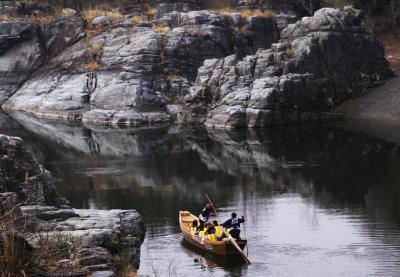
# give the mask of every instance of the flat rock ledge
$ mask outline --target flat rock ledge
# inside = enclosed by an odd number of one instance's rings
[[[124,127],[132,127],[144,125],[154,125],[172,122],[173,121],[172,114],[167,111],[138,112],[133,110],[103,110],[99,109],[89,110],[79,110],[65,111],[61,110],[57,111],[44,111],[35,109],[31,110],[21,110],[7,103],[2,106],[3,110],[7,112],[19,112],[39,118],[43,118],[51,120],[71,122],[77,122],[90,123],[103,126]]]
[[[0,214],[11,214],[12,218],[1,216],[2,224],[15,227],[12,231],[16,234],[17,240],[16,251],[22,252],[19,256],[30,265],[28,269],[33,276],[116,276],[120,269],[135,271],[139,268],[140,260],[140,249],[145,233],[145,226],[139,213],[134,210],[113,210],[75,209],[71,208],[69,201],[59,196],[54,185],[54,180],[50,172],[46,171],[32,156],[20,138],[0,135],[0,181],[2,185],[0,193]],[[0,239],[0,248],[3,243]]]
[[[116,210],[70,209],[59,209],[53,206],[30,205],[21,207],[22,213],[25,217],[31,219],[31,225],[37,231],[26,236],[26,240],[36,249],[41,247],[41,241],[45,238],[51,240],[58,240],[62,237],[74,240],[79,242],[79,247],[74,252],[76,256],[67,261],[62,262],[71,263],[77,258],[82,269],[76,271],[76,276],[84,272],[97,276],[96,274],[103,274],[100,276],[117,276],[118,263],[118,259],[125,259],[135,269],[139,269],[140,259],[140,247],[144,238],[145,228],[141,216],[134,210]]]
[[[103,110],[97,109],[86,112],[82,116],[82,121],[85,123],[92,123],[101,125],[122,126],[130,127],[147,124],[158,124],[167,122],[172,121],[170,117],[167,113],[161,112],[140,112],[125,110],[127,111],[107,110]]]

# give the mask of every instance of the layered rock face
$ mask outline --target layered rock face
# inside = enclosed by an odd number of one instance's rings
[[[245,7],[250,8],[274,9],[275,15],[246,16],[238,12],[225,14],[202,10],[185,12],[171,11],[168,9],[187,10],[201,8],[205,2],[152,2],[145,5],[141,2],[132,2],[132,8],[124,7],[125,11],[131,10],[132,14],[124,16],[122,21],[111,26],[111,19],[104,18],[91,22],[98,29],[86,31],[86,39],[81,39],[85,23],[78,24],[64,19],[64,23],[41,24],[4,22],[5,36],[0,37],[0,63],[6,63],[0,83],[0,96],[4,100],[11,96],[2,107],[7,110],[17,110],[48,118],[65,119],[110,125],[131,126],[142,124],[168,122],[176,119],[183,123],[200,123],[213,128],[264,127],[270,125],[313,120],[331,116],[331,112],[335,106],[366,91],[370,87],[381,84],[389,72],[382,45],[364,26],[360,13],[352,9],[343,10],[321,9],[312,17],[307,17],[279,31],[291,21],[290,16],[279,14],[281,10],[288,9],[295,19],[302,9],[297,1],[286,1],[236,2],[231,4],[238,9]],[[149,20],[150,7],[155,7],[153,19]],[[143,9],[147,10],[147,15],[138,16]],[[311,2],[313,9],[320,4]]]
[[[64,19],[57,20],[47,25],[37,24],[31,22],[19,21],[6,21],[0,22],[0,59],[1,63],[0,72],[0,103],[4,102],[11,95],[29,78],[31,74],[47,61],[55,56],[61,51],[81,38],[84,34],[84,22],[81,20],[73,20]]]
[[[17,193],[20,200],[27,204],[44,204],[62,207],[68,207],[68,202],[57,195],[52,178],[50,173],[40,166],[27,150],[24,146],[22,140],[19,138],[11,137],[0,135],[0,183],[2,187],[2,191],[13,192]]]
[[[278,35],[274,19],[260,16],[244,18],[237,14],[224,15],[205,11],[194,11],[186,13],[174,12],[152,22],[139,22],[133,27],[130,16],[118,26],[104,31],[91,38],[81,40],[61,53],[44,66],[13,95],[4,106],[6,109],[20,110],[49,117],[81,119],[92,122],[132,125],[148,122],[160,122],[169,120],[165,105],[183,97],[187,93],[191,83],[195,78],[197,69],[205,59],[212,57],[222,57],[235,52],[240,56],[254,52],[261,47],[268,47],[277,39]],[[94,91],[88,91],[86,64],[94,63],[99,66],[95,77],[96,87]]]
[[[56,267],[62,264],[73,264],[73,260],[69,260],[71,255],[80,260],[80,265],[69,272],[73,272],[72,276],[82,276],[89,273],[111,276],[118,268],[115,257],[126,260],[132,268],[139,268],[140,248],[144,238],[145,227],[139,214],[133,210],[83,210],[73,209],[69,206],[68,201],[59,197],[56,192],[51,174],[43,169],[33,158],[23,145],[22,139],[0,135],[0,182],[3,191],[15,191],[13,192],[0,193],[0,209],[3,215],[8,209],[14,213],[15,227],[23,238],[29,243],[30,255],[34,256],[37,251],[46,251],[41,248],[46,247],[56,242],[79,240],[79,244],[72,250],[68,246],[63,251],[57,251],[64,260],[55,262],[50,265],[50,261],[45,261],[45,266]],[[31,269],[36,268],[35,260]],[[44,246],[43,237],[47,238]],[[41,276],[48,276],[43,271]],[[32,252],[30,246],[34,247]]]
[[[382,84],[389,73],[388,64],[384,57],[384,50],[382,44],[362,26],[362,21],[358,12],[353,10],[343,11],[327,8],[317,11],[313,17],[306,17],[294,24],[290,25],[282,31],[280,42],[272,45],[271,49],[259,49],[256,54],[240,59],[235,55],[220,59],[206,60],[199,70],[195,86],[191,88],[191,94],[185,98],[192,106],[191,114],[185,120],[205,122],[206,126],[220,128],[256,127],[316,119],[324,116],[324,111],[329,111],[337,104],[363,93],[366,89]],[[206,116],[201,113],[208,112]]]

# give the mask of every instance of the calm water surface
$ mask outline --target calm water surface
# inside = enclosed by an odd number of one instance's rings
[[[56,177],[59,193],[71,200],[73,206],[79,208],[122,209],[135,208],[143,215],[147,228],[139,272],[141,276],[371,276],[400,276],[400,148],[396,142],[386,142],[360,133],[328,127],[304,130],[294,128],[230,133],[217,131],[179,129],[175,126],[129,129],[100,129],[96,127],[50,123],[20,115],[7,116],[0,113],[0,132],[23,137],[36,157]],[[248,266],[236,261],[217,260],[213,257],[199,255],[183,245],[178,226],[177,216],[178,210],[185,209],[198,213],[206,201],[205,193],[209,194],[220,212],[219,221],[225,220],[233,210],[247,218],[243,231],[249,241],[249,255],[254,265]]]

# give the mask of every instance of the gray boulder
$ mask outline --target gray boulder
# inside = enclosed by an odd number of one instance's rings
[[[45,49],[39,37],[40,30],[37,25],[24,22],[0,22],[0,57],[2,65],[0,69],[0,104],[19,88],[18,87],[28,78],[28,76],[42,64],[45,58]]]
[[[18,110],[50,118],[60,118],[114,125],[134,125],[148,123],[157,123],[169,121],[166,105],[182,102],[196,76],[196,71],[205,58],[222,57],[235,52],[240,56],[255,52],[258,47],[269,47],[278,37],[275,20],[273,18],[255,17],[233,19],[233,15],[224,15],[206,11],[195,11],[186,13],[173,12],[159,19],[152,21],[150,26],[141,24],[135,26],[123,24],[101,32],[86,40],[81,40],[66,49],[41,68],[2,106],[9,110]],[[93,90],[89,89],[88,82],[92,85]]]
[[[135,210],[101,210],[69,209],[69,216],[66,216],[67,209],[62,212],[53,207],[39,206],[22,206],[21,208],[25,217],[39,219],[31,222],[30,228],[34,228],[35,232],[26,234],[27,241],[35,248],[40,247],[40,238],[44,236],[48,237],[50,241],[55,241],[61,237],[76,239],[80,239],[79,248],[74,250],[74,255],[80,259],[80,265],[92,272],[96,272],[100,269],[114,272],[117,270],[113,255],[117,257],[123,257],[133,268],[138,269],[140,262],[140,247],[144,239],[145,227],[140,215]]]
[[[33,158],[23,144],[22,139],[0,135],[0,183],[2,191],[15,191],[4,193],[0,192],[0,210],[2,215],[10,213],[10,221],[6,226],[14,226],[18,231],[21,227],[23,237],[17,237],[16,249],[21,253],[21,260],[28,264],[32,247],[37,251],[44,251],[53,244],[61,247],[56,251],[59,259],[57,263],[65,267],[74,266],[71,257],[80,260],[80,269],[76,272],[93,272],[104,271],[117,272],[116,257],[123,257],[133,268],[138,269],[140,261],[140,247],[144,239],[145,227],[140,215],[134,210],[110,210],[104,211],[91,209],[87,210],[73,209],[67,205],[67,201],[60,198],[55,190],[54,183],[50,173],[45,171]],[[50,267],[47,260],[35,261],[43,268]],[[35,269],[37,265],[31,264],[31,269]],[[30,250],[26,253],[22,254],[24,250]]]
[[[0,1],[0,15],[10,15],[15,14],[17,9],[17,5],[16,1],[8,1],[2,0],[4,1]]]
[[[187,12],[199,10],[201,9],[201,1],[197,0],[185,0],[183,1],[156,1],[160,3],[155,4],[155,8],[157,11],[156,16],[158,17],[162,17],[168,13],[177,11],[180,12]]]
[[[103,27],[108,26],[112,24],[112,19],[108,16],[99,16],[95,18],[94,18],[91,23],[93,27]]]
[[[68,203],[58,196],[55,189],[54,182],[50,173],[40,166],[23,145],[23,141],[19,138],[0,135],[0,178],[1,190],[4,192],[14,192],[18,194],[20,201],[26,204],[43,204],[59,206],[63,206]]]
[[[209,127],[218,128],[262,127],[270,125],[322,119],[333,115],[329,113],[333,107],[348,99],[356,97],[372,87],[382,84],[390,72],[384,56],[384,49],[381,43],[363,27],[360,14],[327,8],[317,11],[313,17],[306,17],[282,31],[280,42],[272,45],[271,49],[259,49],[256,54],[239,59],[235,56],[229,56],[224,59],[206,60],[199,69],[195,85],[191,88],[186,100],[195,111],[199,106],[207,107],[208,114],[195,117],[197,121],[203,122]]]
[[[84,22],[81,20],[75,20],[61,19],[48,24],[38,24],[22,21],[6,21],[0,22],[0,61],[2,66],[0,68],[0,103],[4,102],[10,96],[45,62],[55,56],[61,51],[78,40],[83,36]]]

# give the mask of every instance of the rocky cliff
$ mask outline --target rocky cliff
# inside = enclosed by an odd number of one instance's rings
[[[140,247],[144,237],[145,228],[140,216],[135,210],[86,210],[72,209],[67,200],[59,197],[55,189],[51,174],[43,169],[32,157],[19,138],[0,135],[0,183],[3,191],[0,195],[0,205],[3,221],[9,210],[14,213],[13,221],[14,231],[21,239],[25,239],[29,245],[31,260],[27,262],[29,269],[46,276],[62,276],[53,274],[68,273],[72,272],[72,276],[85,276],[89,274],[104,274],[100,276],[111,276],[123,266],[138,269],[140,261]]]
[[[268,47],[277,37],[275,21],[271,18],[260,17],[242,18],[238,15],[222,15],[205,11],[198,11],[186,13],[172,13],[150,24],[145,23],[132,26],[130,18],[118,27],[100,33],[89,39],[84,39],[73,45],[51,60],[37,71],[3,106],[8,109],[20,110],[49,117],[79,118],[85,121],[106,122],[112,121],[131,125],[143,122],[156,122],[169,120],[165,107],[168,102],[172,102],[186,94],[196,74],[197,67],[201,65],[204,59],[216,56],[220,57],[236,52],[245,54],[256,51],[258,47]],[[87,71],[83,66],[94,61],[100,66],[96,71],[97,88],[89,95],[87,87]],[[258,35],[262,30],[266,35]]]
[[[124,1],[118,2],[125,14],[116,22],[106,16],[95,18],[87,27],[85,22],[68,19],[57,20],[49,24],[26,22],[4,22],[0,24],[0,44],[3,75],[0,93],[4,109],[22,111],[44,117],[125,126],[172,121],[176,119],[182,123],[199,123],[219,128],[259,127],[321,118],[330,113],[337,104],[363,93],[368,88],[383,83],[389,71],[382,46],[364,26],[361,14],[355,10],[320,9],[313,17],[306,17],[294,24],[288,24],[301,15],[298,1],[263,1],[255,3],[247,1],[232,3],[232,12],[200,10],[206,2],[172,2],[148,3],[153,9],[139,3],[128,7]],[[256,13],[247,11],[256,7],[261,9]],[[311,7],[318,7],[318,1]]]
[[[380,85],[390,73],[382,44],[362,26],[359,12],[352,10],[343,12],[335,9],[325,8],[316,12],[313,17],[306,17],[294,24],[290,25],[282,31],[280,42],[272,45],[271,49],[259,49],[256,54],[240,59],[235,55],[220,59],[206,60],[199,70],[195,86],[191,88],[191,93],[187,100],[195,110],[199,106],[203,107],[208,106],[207,115],[189,116],[190,120],[204,121],[206,126],[223,128],[252,127],[264,127],[270,125],[313,120],[323,116],[339,103],[362,94],[369,88]]]
[[[17,91],[20,86],[41,66],[68,46],[73,44],[83,37],[84,23],[82,20],[67,20],[65,19],[52,22],[46,25],[23,21],[4,21],[0,22],[0,58],[1,62],[0,73],[1,78],[0,83],[0,102],[2,102]]]

